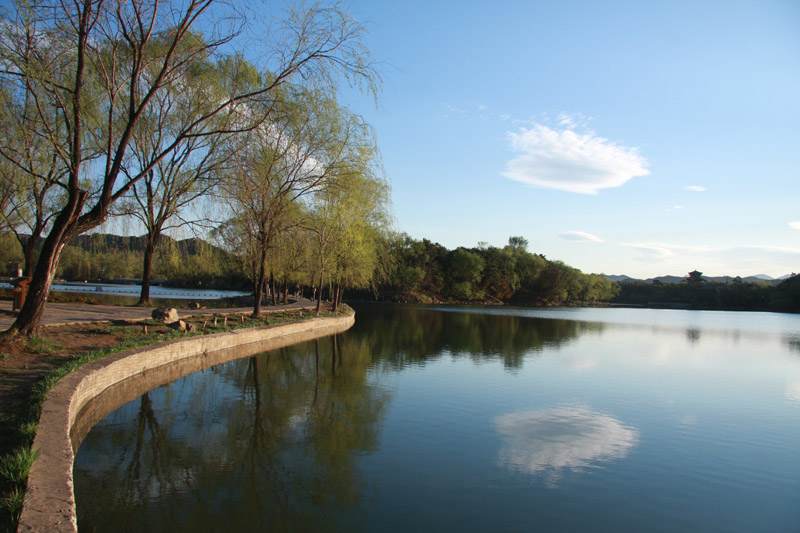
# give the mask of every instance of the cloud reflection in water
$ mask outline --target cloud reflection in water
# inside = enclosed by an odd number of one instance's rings
[[[520,411],[498,416],[494,420],[497,430],[504,438],[497,462],[502,466],[527,474],[547,476],[549,483],[556,483],[565,469],[577,471],[597,463],[624,458],[632,447],[638,443],[639,433],[636,429],[623,425],[619,420],[604,414],[592,411],[584,407],[558,407],[553,409]]]

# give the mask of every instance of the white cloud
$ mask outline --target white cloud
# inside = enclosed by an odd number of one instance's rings
[[[562,239],[574,241],[579,242],[603,242],[603,239],[589,233],[577,231],[568,231],[557,235]]]
[[[706,187],[697,185],[689,185],[691,186],[686,186],[682,189],[687,190],[697,192],[703,192],[707,190]]]
[[[551,483],[556,483],[564,469],[578,471],[601,462],[623,459],[638,442],[640,433],[635,429],[624,425],[618,420],[605,414],[592,411],[584,407],[559,407],[554,409],[513,412],[493,419],[497,430],[505,438],[497,460],[500,465],[516,471],[533,475],[546,475]]]
[[[623,246],[630,247],[639,250],[643,255],[634,258],[635,261],[650,263],[663,263],[668,261],[668,259],[674,254],[667,248],[662,245],[644,244],[623,244]]]
[[[509,134],[511,148],[520,155],[507,163],[507,170],[502,174],[507,178],[531,185],[584,194],[597,194],[600,189],[618,187],[635,177],[649,174],[645,158],[639,155],[637,149],[618,145],[607,139],[597,136],[594,132],[578,133],[572,129],[573,119],[568,116],[560,116],[559,121],[566,129],[558,131],[541,124],[533,124],[530,128],[523,127]]]
[[[789,226],[794,229],[800,230],[800,221],[793,221],[788,223]]]

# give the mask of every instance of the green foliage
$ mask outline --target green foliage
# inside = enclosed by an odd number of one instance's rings
[[[463,248],[458,248],[450,254],[448,273],[448,280],[450,288],[450,294],[455,298],[461,300],[478,300],[483,298],[484,292],[477,287],[481,280],[485,264],[483,257],[477,253],[469,251]]]
[[[4,516],[0,516],[0,524],[15,524],[18,520],[23,508],[25,495],[25,489],[20,487],[14,487],[0,497],[0,511]]]
[[[38,454],[38,450],[30,447],[21,447],[1,457],[0,458],[0,476],[5,482],[20,485],[24,483],[27,478],[31,467]]]
[[[30,469],[38,454],[38,450],[29,446],[22,446],[0,457],[0,525],[16,523],[22,511],[25,495],[25,486]]]
[[[241,287],[242,277],[240,268],[227,252],[200,239],[189,239],[178,241],[168,237],[162,237],[156,250],[153,272],[155,279],[164,279],[172,286],[195,287]],[[109,281],[121,278],[140,279],[145,242],[143,237],[123,237],[105,234],[92,234],[79,237],[64,249],[57,274],[61,278],[71,281],[101,280]]]
[[[773,310],[783,311],[800,312],[800,274],[793,274],[790,277],[781,282],[775,289],[771,295],[770,306]]]
[[[450,252],[440,245],[427,240],[417,241],[406,235],[397,235],[387,241],[393,267],[388,276],[380,280],[382,295],[387,298],[423,301],[449,300],[467,302],[501,302],[528,305],[555,305],[574,302],[594,303],[608,301],[617,294],[618,287],[601,275],[583,273],[559,261],[549,261],[543,256],[527,252],[528,241],[521,237],[511,237],[507,246],[499,248],[484,245],[473,249],[459,248]]]
[[[694,280],[671,284],[658,282],[649,283],[642,281],[618,283],[619,292],[613,301],[617,303],[661,307],[672,307],[702,309],[719,309],[765,311],[800,312],[800,296],[798,276],[794,275],[776,286],[768,282],[743,282],[740,277],[728,282],[711,282]]]
[[[19,244],[13,234],[9,233],[0,233],[0,270],[4,276],[8,274],[7,270],[9,262],[19,262],[23,261],[23,255]]]

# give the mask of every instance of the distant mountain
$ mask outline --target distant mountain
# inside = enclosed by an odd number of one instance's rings
[[[639,282],[643,281],[647,283],[659,282],[665,284],[673,284],[682,282],[686,280],[686,276],[676,276],[668,275],[649,278],[644,280],[635,278],[625,275],[603,275],[612,282]],[[768,275],[762,274],[741,278],[744,283],[758,283],[769,282],[776,286],[782,281],[791,277],[791,273],[778,278],[774,278]],[[702,276],[707,282],[722,283],[731,283],[736,277],[734,276]]]
[[[623,281],[621,282],[632,281],[636,281],[635,279],[630,277],[626,275],[604,275],[606,274],[602,275],[607,279],[613,282],[618,282]]]

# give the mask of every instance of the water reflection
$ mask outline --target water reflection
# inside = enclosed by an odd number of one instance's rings
[[[489,314],[445,312],[436,309],[361,304],[356,307],[358,319],[354,328],[348,333],[348,337],[359,336],[363,341],[371,344],[371,350],[382,362],[396,368],[423,363],[427,360],[449,354],[456,358],[467,357],[474,361],[495,360],[500,359],[507,370],[517,370],[521,368],[526,357],[540,353],[545,349],[568,344],[588,332],[600,333],[605,329],[605,324],[556,319],[546,319],[504,314]],[[380,324],[380,335],[375,335],[375,323]]]
[[[787,335],[783,337],[784,344],[792,351],[800,353],[800,335]]]
[[[94,428],[79,449],[75,465],[75,489],[81,530],[249,530],[486,531],[501,530],[594,531],[599,523],[613,531],[793,531],[798,521],[797,415],[800,402],[800,362],[785,339],[797,339],[795,327],[745,329],[743,323],[755,317],[726,314],[711,328],[707,314],[625,312],[624,317],[653,316],[653,323],[590,322],[502,312],[460,312],[396,306],[358,305],[356,325],[345,334],[219,365],[139,395]],[[557,311],[563,315],[583,316],[582,311]]]
[[[324,530],[337,523],[336,529],[358,529],[358,519],[340,511],[360,507],[368,497],[369,488],[358,465],[360,455],[376,448],[389,392],[372,384],[366,375],[371,355],[352,343],[345,346],[335,337],[233,362],[182,378],[168,387],[159,388],[122,407],[87,435],[76,457],[75,471],[79,526],[109,531],[121,526],[114,521],[120,511],[133,518],[137,528],[149,530],[250,530],[256,517],[264,517],[269,526],[281,530]]]
[[[787,383],[785,391],[785,397],[791,401],[800,403],[800,382],[795,382],[793,383]]]
[[[546,476],[549,483],[556,484],[564,470],[578,471],[605,462],[624,458],[639,441],[639,432],[635,429],[624,425],[618,420],[608,415],[593,411],[585,407],[569,407],[565,406],[546,410],[529,410],[510,413],[495,418],[494,422],[498,432],[503,436],[503,443],[498,459],[500,465],[521,473]]]

